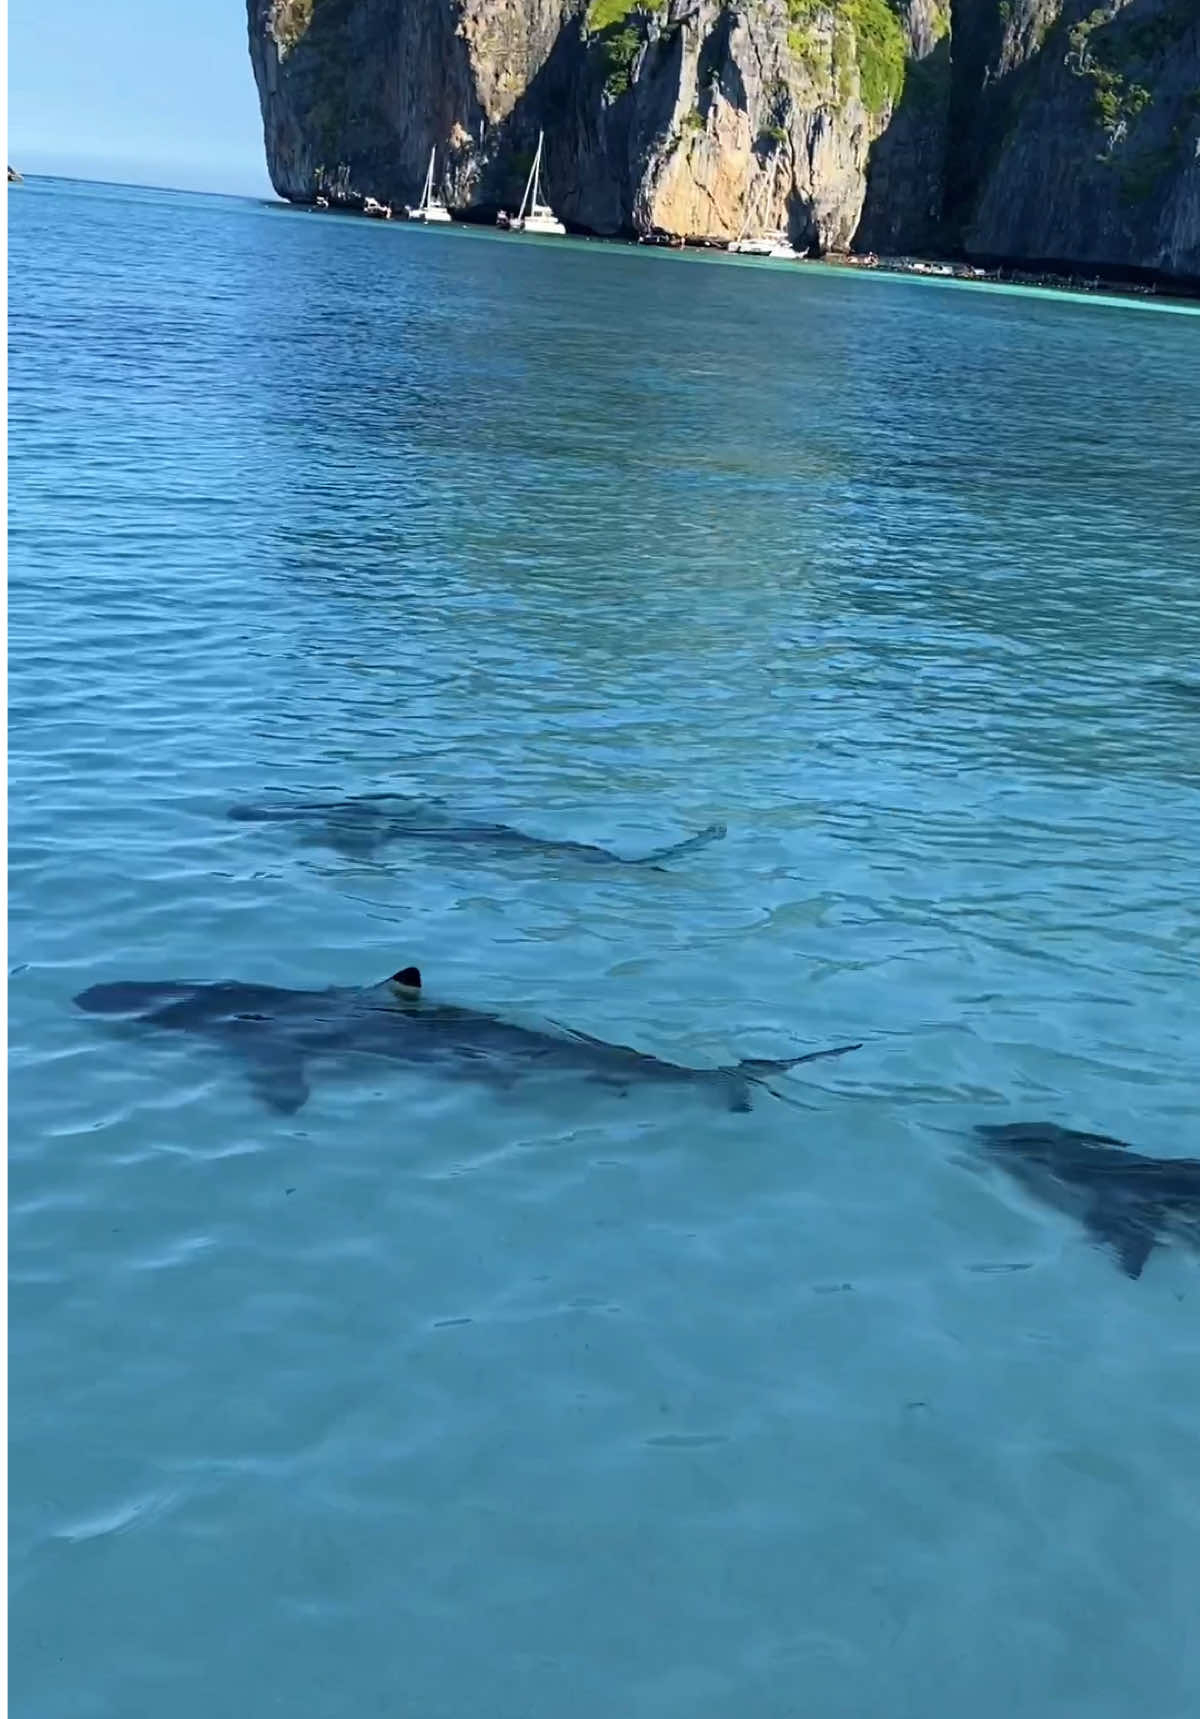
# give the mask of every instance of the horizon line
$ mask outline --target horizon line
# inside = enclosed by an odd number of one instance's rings
[[[11,155],[5,164],[20,174],[21,182],[37,179],[155,190],[190,195],[207,195],[241,198],[254,201],[287,203],[268,182],[265,191],[233,190],[166,183],[145,178],[114,178],[106,174],[83,171],[51,171],[35,169],[23,170]]]

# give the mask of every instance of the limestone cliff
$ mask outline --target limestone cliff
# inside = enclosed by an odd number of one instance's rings
[[[248,0],[250,48],[263,111],[268,163],[277,191],[297,201],[415,201],[432,147],[437,147],[439,187],[457,212],[482,219],[518,200],[539,129],[546,129],[545,190],[561,218],[576,228],[607,234],[657,231],[702,240],[785,227],[795,243],[812,248],[951,249],[981,256],[1200,277],[1200,0],[821,0]]]
[[[653,231],[717,240],[782,226],[800,243],[820,248],[849,245],[861,215],[868,150],[889,119],[903,74],[903,36],[885,0],[757,0],[736,10],[718,0],[671,0],[653,10],[621,0],[550,0],[249,0],[251,53],[261,98],[269,168],[277,191],[292,199],[415,201],[432,147],[439,149],[439,181],[453,208],[482,215],[518,202],[539,128],[547,131],[544,189],[567,224],[600,233]]]
[[[970,81],[964,78],[959,102],[975,104],[959,123],[972,144],[973,174],[958,183],[947,212],[968,255],[1069,263],[1102,270],[1137,269],[1200,278],[1200,0],[1012,0],[997,7],[992,0],[958,0],[957,42],[970,42]]]
[[[870,154],[865,205],[856,240],[859,249],[887,252],[937,250],[942,240],[949,148],[949,107],[951,91],[951,0],[908,0],[902,11],[907,53],[904,84],[894,112]]]

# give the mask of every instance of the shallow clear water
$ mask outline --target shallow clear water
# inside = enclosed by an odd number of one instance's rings
[[[972,1123],[1037,1117],[1111,1133],[1154,1153],[1195,1153],[1200,933],[1200,707],[1177,682],[1200,679],[1200,320],[1117,305],[318,217],[230,201],[33,181],[11,195],[11,1182],[13,1695],[23,1716],[412,1713],[427,1719],[1086,1715],[1183,1719],[1200,1700],[1200,1261],[1173,1248],[1129,1282],[1074,1224],[978,1167]],[[293,1117],[264,1109],[237,1064],[196,1040],[124,1033],[72,1007],[84,986],[126,977],[360,985],[417,960],[431,993],[704,1064],[864,1038],[856,1056],[799,1070],[742,1116],[689,1089],[607,1090],[574,1078],[495,1089],[371,1062],[325,1076]],[[225,814],[267,793],[437,795],[456,812],[637,854],[721,819],[728,837],[660,872],[417,841],[354,855]]]

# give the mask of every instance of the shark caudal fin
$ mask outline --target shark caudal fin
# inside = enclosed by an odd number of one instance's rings
[[[632,862],[641,865],[655,865],[667,860],[675,859],[696,851],[724,838],[727,833],[727,826],[722,822],[714,822],[696,834],[677,843],[652,852]]]

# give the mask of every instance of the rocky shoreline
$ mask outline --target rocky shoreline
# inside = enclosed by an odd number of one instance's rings
[[[957,261],[926,259],[904,256],[879,256],[869,253],[829,256],[821,260],[830,264],[864,272],[952,279],[965,282],[985,282],[1083,294],[1143,298],[1161,296],[1181,299],[1200,298],[1200,279],[1165,277],[1134,279],[1126,277],[1107,277],[1098,273],[1066,272],[1056,269],[1031,269],[1001,263],[988,267]]]
[[[970,284],[987,283],[1108,297],[1200,299],[1200,278],[1147,275],[1141,271],[1119,275],[1064,270],[1060,267],[1033,269],[996,261],[990,267],[955,259],[841,251],[796,258],[799,263],[815,262],[860,273],[952,280]],[[598,243],[728,253],[727,243],[711,239],[689,239],[661,232],[636,237],[599,235],[583,232],[572,236]],[[404,219],[404,214],[372,198],[334,202],[322,196],[309,205],[310,212],[357,215],[376,220]],[[458,218],[457,225],[480,226],[493,224],[474,213]]]

